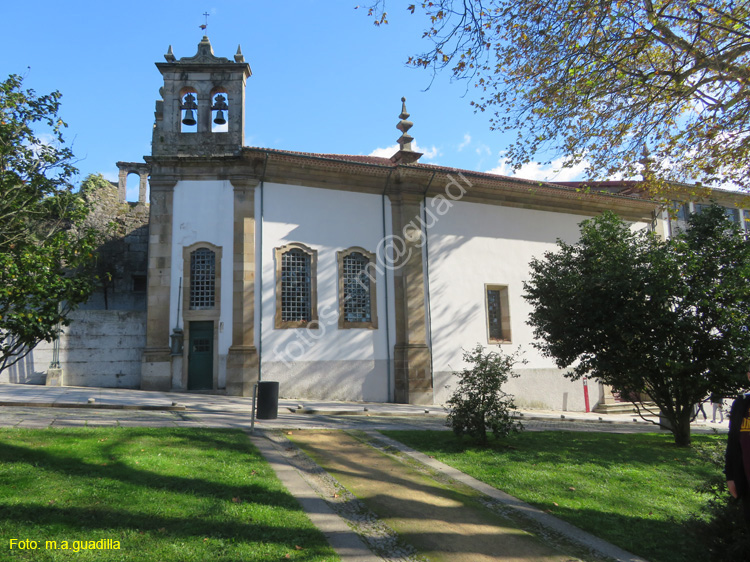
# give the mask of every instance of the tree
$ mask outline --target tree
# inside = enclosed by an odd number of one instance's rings
[[[447,402],[449,411],[446,422],[458,437],[467,434],[477,439],[483,444],[487,444],[487,429],[491,430],[495,438],[505,437],[512,432],[518,432],[523,428],[522,424],[511,416],[514,407],[513,397],[502,390],[502,386],[509,378],[519,376],[511,370],[518,361],[517,354],[506,355],[501,352],[486,351],[478,344],[473,350],[464,353],[463,359],[472,366],[458,373],[459,382],[457,388]]]
[[[69,324],[69,313],[88,298],[93,288],[93,274],[95,232],[78,228],[87,213],[83,200],[73,189],[69,179],[76,173],[72,151],[64,145],[62,130],[66,125],[58,116],[60,93],[37,96],[33,90],[23,90],[21,77],[12,74],[0,86],[0,372],[23,358],[42,340],[49,341],[57,337],[58,326]]]
[[[506,155],[516,169],[540,154],[547,154],[547,164],[556,156],[565,156],[565,167],[587,162],[590,178],[632,177],[644,172],[650,188],[657,194],[675,181],[699,181],[710,187],[729,181],[750,189],[750,143],[746,142],[750,126],[750,3],[746,0],[551,0],[546,2],[518,0],[435,0],[406,7],[414,14],[418,5],[429,20],[423,36],[433,44],[428,51],[409,57],[408,64],[451,73],[453,77],[470,80],[480,93],[472,103],[480,111],[492,111],[491,128],[512,132],[516,138]],[[385,0],[377,0],[368,7],[377,24],[387,23]],[[642,165],[649,153],[647,171]]]
[[[636,400],[641,416],[652,412],[643,403],[643,399],[654,401],[665,422],[649,420],[671,430],[678,445],[689,445],[693,407],[711,392],[729,395],[740,388],[750,360],[750,332],[747,325],[750,317],[750,245],[717,205],[689,218],[687,230],[666,242],[651,232],[637,231],[610,212],[581,223],[581,238],[574,246],[558,240],[558,249],[532,261],[524,298],[535,307],[529,318],[543,355],[554,358],[558,368],[571,368],[565,375],[575,380],[587,375]]]

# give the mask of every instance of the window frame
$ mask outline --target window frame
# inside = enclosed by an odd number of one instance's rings
[[[277,329],[296,329],[300,328],[313,329],[318,328],[317,291],[317,251],[301,243],[294,242],[274,249],[275,263],[275,279],[276,305],[274,327]],[[299,250],[308,255],[310,262],[310,320],[282,320],[282,296],[283,292],[282,281],[282,263],[283,255],[292,250]]]
[[[338,298],[339,304],[338,329],[378,329],[378,324],[377,312],[376,269],[374,266],[376,257],[374,253],[368,251],[361,247],[352,247],[337,252],[338,277]],[[370,320],[365,322],[346,321],[345,310],[346,296],[345,292],[344,273],[344,262],[345,258],[356,253],[362,255],[367,261],[365,268],[369,282],[369,290]]]
[[[512,343],[512,335],[510,317],[509,292],[508,285],[498,284],[484,284],[485,318],[487,340],[489,344],[508,344]],[[500,315],[499,319],[501,332],[501,338],[496,338],[491,336],[490,324],[491,324],[490,314],[489,291],[497,291],[499,294],[499,299]]]

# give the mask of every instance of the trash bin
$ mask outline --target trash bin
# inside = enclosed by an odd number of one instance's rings
[[[263,381],[258,383],[257,404],[256,415],[257,419],[276,419],[278,414],[279,381]]]

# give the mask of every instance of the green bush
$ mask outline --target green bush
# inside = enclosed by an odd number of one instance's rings
[[[699,513],[692,515],[685,524],[688,536],[695,542],[695,550],[703,554],[699,559],[708,562],[747,562],[750,558],[750,531],[744,518],[742,502],[731,497],[727,489],[722,469],[724,464],[724,442],[714,445],[696,448],[696,453],[702,458],[706,459],[717,468],[715,476],[704,483],[697,491],[710,494],[706,505]]]
[[[449,409],[447,424],[457,436],[469,435],[477,439],[483,444],[487,444],[487,429],[491,430],[496,439],[524,429],[522,424],[513,418],[512,411],[515,407],[512,395],[506,393],[500,388],[509,378],[519,376],[512,371],[514,365],[519,362],[518,352],[508,355],[501,352],[485,351],[482,345],[478,344],[473,350],[464,353],[463,359],[471,365],[458,374],[459,381],[455,391],[447,402]]]

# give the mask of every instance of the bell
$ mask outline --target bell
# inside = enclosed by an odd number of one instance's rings
[[[195,121],[193,110],[190,109],[186,110],[185,115],[182,121],[183,124],[187,126],[192,126],[196,124],[196,119]]]
[[[214,120],[214,123],[218,125],[222,125],[226,123],[226,120],[223,115],[223,111],[222,110],[218,110],[216,116]]]

